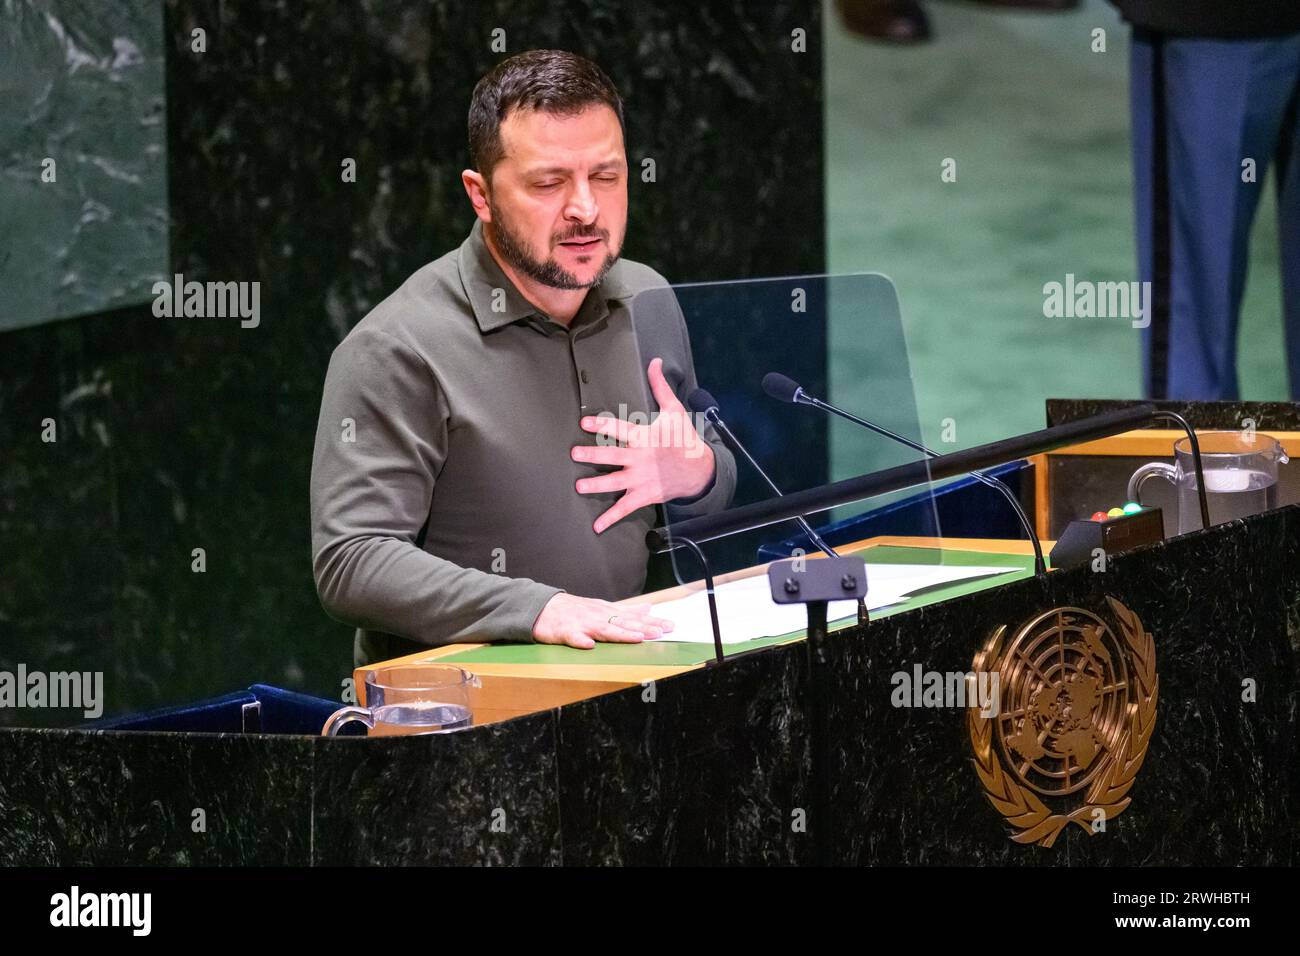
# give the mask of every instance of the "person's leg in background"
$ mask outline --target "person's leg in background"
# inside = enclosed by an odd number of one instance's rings
[[[1275,169],[1277,192],[1279,243],[1283,289],[1283,310],[1290,398],[1300,402],[1300,121],[1300,37],[1292,37],[1296,79],[1280,135]]]
[[[1294,86],[1290,38],[1232,41],[1165,36],[1135,30],[1131,47],[1130,98],[1140,278],[1151,283],[1150,324],[1143,332],[1144,391],[1150,398],[1233,399],[1238,397],[1236,366],[1238,321],[1248,262],[1249,236],[1265,175]],[[1244,160],[1254,160],[1254,181],[1244,182]]]
[[[1144,396],[1158,398],[1167,394],[1167,367],[1169,323],[1168,228],[1167,140],[1154,134],[1155,126],[1164,124],[1163,51],[1161,36],[1134,28],[1130,43],[1130,125],[1138,270],[1139,279],[1151,290],[1145,301],[1147,326],[1141,333],[1141,362]],[[1158,234],[1163,238],[1158,250],[1153,237]]]

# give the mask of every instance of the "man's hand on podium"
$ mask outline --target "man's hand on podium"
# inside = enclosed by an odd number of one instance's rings
[[[571,456],[574,461],[619,466],[621,470],[577,481],[575,486],[578,493],[600,493],[623,490],[627,492],[592,524],[597,534],[641,508],[673,500],[697,497],[713,480],[715,463],[713,450],[696,431],[690,414],[677,398],[662,372],[662,359],[657,357],[648,364],[648,379],[660,412],[653,423],[643,425],[608,417],[584,417],[579,424],[586,431],[609,437],[626,446],[607,444],[573,446]]]
[[[674,627],[673,622],[650,616],[651,603],[644,603],[627,606],[596,599],[581,597],[562,592],[549,600],[534,623],[533,636],[537,643],[560,644],[583,649],[593,648],[596,641],[630,643],[657,638]]]

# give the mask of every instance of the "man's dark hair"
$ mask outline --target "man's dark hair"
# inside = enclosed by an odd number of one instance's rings
[[[469,146],[475,169],[489,181],[492,169],[505,156],[500,131],[501,124],[512,109],[528,109],[563,115],[576,115],[592,105],[604,104],[613,109],[625,134],[622,100],[612,82],[596,64],[576,54],[557,50],[532,50],[505,59],[479,81],[473,92],[468,118]]]

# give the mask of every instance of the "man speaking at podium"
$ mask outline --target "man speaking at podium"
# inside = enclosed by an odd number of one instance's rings
[[[727,508],[735,487],[735,462],[710,424],[698,431],[681,402],[697,385],[685,323],[671,293],[641,300],[634,329],[628,306],[636,293],[668,284],[647,266],[619,258],[626,232],[628,175],[621,98],[602,70],[576,54],[531,50],[500,63],[475,86],[469,114],[469,143],[474,167],[461,177],[477,219],[462,245],[419,270],[356,325],[330,357],[315,443],[311,480],[312,561],[319,598],[330,616],[358,627],[354,657],[357,666],[456,641],[535,641],[590,649],[596,641],[633,642],[658,637],[672,625],[649,614],[649,604],[627,608],[608,603],[640,593],[646,577],[645,533],[656,524],[656,504],[671,505],[673,520]],[[642,412],[644,425],[619,412]]]

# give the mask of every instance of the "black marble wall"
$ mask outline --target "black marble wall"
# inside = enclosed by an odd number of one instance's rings
[[[1300,651],[1299,504],[1123,555],[1103,574],[1080,569],[1017,582],[831,635],[824,672],[810,671],[808,644],[799,642],[547,712],[449,735],[371,740],[0,729],[0,863],[611,864],[737,864],[1294,865],[1300,842],[1295,813],[1299,796],[1297,655]],[[1127,809],[1094,836],[1070,825],[1052,848],[1021,846],[985,797],[975,772],[962,708],[893,708],[891,673],[921,663],[925,669],[966,671],[991,631],[1061,605],[1097,609],[1109,594],[1133,609],[1154,637],[1160,690],[1155,729]],[[1241,699],[1245,677],[1258,685],[1254,703]],[[195,808],[205,809],[206,830],[195,830]]]
[[[102,732],[55,729],[0,729],[0,865],[308,865],[312,859],[311,809],[315,737]]]
[[[1253,419],[1258,430],[1272,431],[1300,429],[1300,403],[1285,402],[1199,401],[1162,400],[1150,402],[1164,411],[1169,411],[1182,415],[1196,429],[1232,430],[1244,427],[1243,421]],[[1141,400],[1048,399],[1047,404],[1047,426],[1066,423],[1088,416],[1141,404]]]
[[[629,156],[656,159],[657,182],[633,181],[627,253],[678,282],[808,273],[824,270],[820,4],[561,2],[537,0],[507,3],[298,0],[249,4],[168,0],[163,11],[171,270],[192,280],[260,281],[260,325],[243,329],[236,319],[155,319],[149,304],[0,335],[0,669],[104,671],[108,714],[182,702],[264,681],[335,697],[351,666],[350,629],[329,620],[319,608],[310,571],[307,488],[312,440],[327,356],[351,326],[419,266],[460,243],[472,223],[458,174],[468,163],[464,121],[472,86],[496,61],[526,48],[560,46],[592,56],[610,73],[627,101]],[[733,328],[698,326],[691,329],[697,368],[725,390],[726,355],[767,347]],[[825,436],[814,426],[789,449],[811,485],[825,475]],[[0,724],[59,725],[82,720],[79,712],[0,709]],[[56,422],[58,442],[41,442],[41,422]],[[343,160],[356,160],[357,182],[341,182]],[[791,50],[796,29],[806,30],[807,52]],[[197,547],[205,551],[206,572],[191,570]],[[490,48],[496,29],[504,30],[505,52]]]

